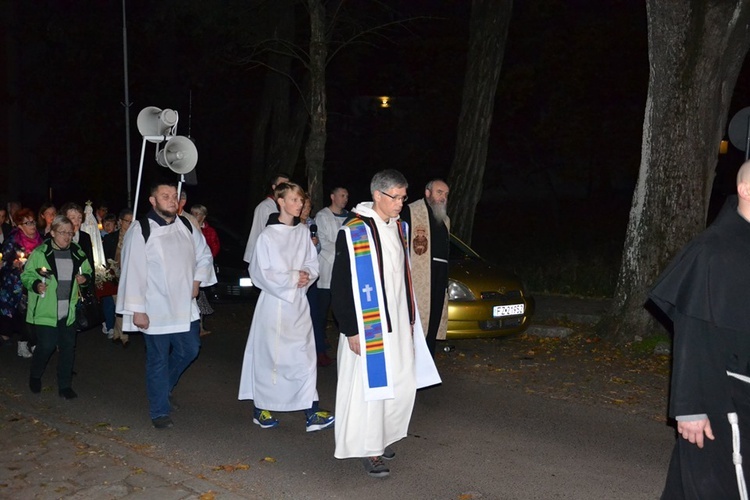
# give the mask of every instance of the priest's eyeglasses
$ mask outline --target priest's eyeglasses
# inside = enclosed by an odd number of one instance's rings
[[[395,201],[400,201],[405,204],[408,199],[408,196],[394,196],[380,190],[381,194],[382,194]]]

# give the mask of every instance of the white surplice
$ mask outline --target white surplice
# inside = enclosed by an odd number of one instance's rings
[[[311,284],[318,278],[318,266],[317,253],[306,225],[289,226],[282,224],[270,224],[259,235],[250,263],[250,275],[253,283],[262,290],[255,309],[245,350],[238,400],[253,399],[257,408],[275,411],[292,411],[308,409],[318,398],[316,387],[317,373],[317,361],[311,317],[306,293],[308,287],[297,288],[300,270],[309,272]]]
[[[135,221],[124,236],[121,260],[121,271],[115,312],[123,314],[123,330],[128,331],[142,331],[147,334],[168,334],[189,331],[191,322],[199,319],[199,311],[193,294],[193,282],[198,281],[203,286],[211,286],[217,282],[210,250],[203,235],[195,228],[191,232],[183,222],[176,219],[171,223],[163,226],[149,218],[150,235],[147,243],[144,238],[139,221]],[[141,330],[133,324],[133,316],[136,312],[149,314],[149,329]]]

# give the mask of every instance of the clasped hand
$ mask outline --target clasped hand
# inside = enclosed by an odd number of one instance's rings
[[[308,285],[308,284],[310,280],[310,276],[308,272],[300,270],[299,273],[299,279],[297,285],[298,288],[302,288]]]

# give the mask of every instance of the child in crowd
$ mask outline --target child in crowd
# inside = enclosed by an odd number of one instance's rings
[[[244,357],[238,399],[253,399],[255,406],[253,422],[263,428],[276,427],[279,423],[270,411],[292,411],[305,410],[307,431],[318,431],[334,425],[334,416],[318,408],[317,377],[317,361],[312,322],[306,294],[308,288],[318,277],[318,265],[317,254],[307,226],[299,223],[299,216],[304,203],[305,195],[301,187],[293,183],[280,183],[274,190],[280,212],[269,217],[268,223],[259,236],[249,265],[251,279],[261,290],[251,325]]]

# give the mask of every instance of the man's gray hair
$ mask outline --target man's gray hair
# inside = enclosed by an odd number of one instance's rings
[[[394,187],[401,188],[408,188],[408,183],[405,177],[399,171],[392,169],[388,169],[379,172],[374,175],[371,182],[370,187],[371,195],[376,191],[385,192]]]
[[[440,178],[435,178],[431,180],[425,185],[425,190],[432,190],[432,185],[433,187],[434,182],[442,182],[448,185],[446,181],[444,179]]]

